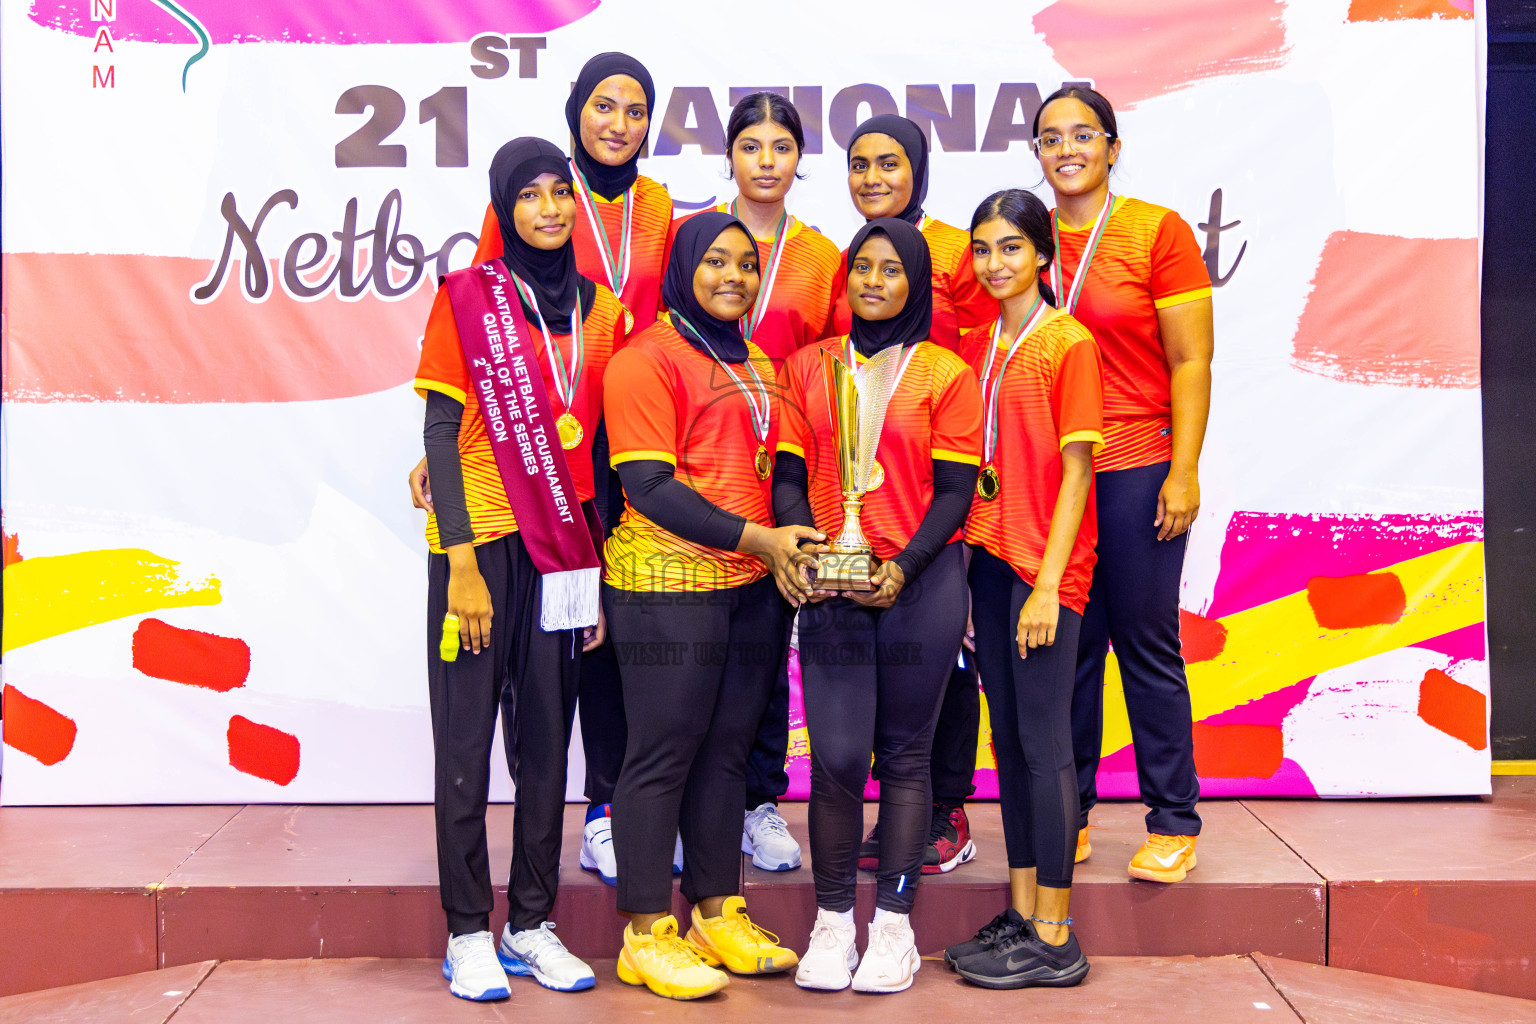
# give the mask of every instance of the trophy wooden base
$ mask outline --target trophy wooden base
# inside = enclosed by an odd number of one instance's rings
[[[816,588],[825,590],[868,592],[874,589],[871,578],[876,567],[872,551],[839,551],[835,550],[818,555]]]

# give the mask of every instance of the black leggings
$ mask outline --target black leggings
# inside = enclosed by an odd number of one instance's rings
[[[1072,884],[1078,815],[1078,798],[1071,732],[1071,706],[1081,615],[1061,606],[1053,645],[1033,648],[1026,659],[1020,657],[1016,640],[1018,620],[1032,589],[1006,562],[977,547],[973,552],[970,575],[976,654],[990,709],[994,753],[997,761],[1001,812],[1010,869],[1036,868],[1039,885],[1065,889]]]
[[[681,889],[688,902],[739,893],[741,872],[740,845],[747,756],[783,657],[789,629],[789,610],[770,576],[744,587],[681,593],[624,591],[604,584],[602,599],[622,678],[629,739],[613,802],[613,833],[618,872],[617,908],[633,914],[667,913],[671,903],[674,837],[680,830],[685,854]]]
[[[505,749],[516,794],[509,890],[509,923],[514,931],[535,928],[547,919],[555,900],[562,838],[567,755],[577,691],[580,644],[576,630],[544,631],[538,627],[541,602],[540,577],[518,533],[475,547],[478,568],[489,591],[494,615],[490,646],[477,654],[461,650],[454,662],[443,662],[438,653],[447,600],[449,571],[447,555],[430,554],[427,610],[428,684],[435,758],[435,813],[441,898],[451,935],[488,930],[493,898],[487,850],[486,814],[492,741],[500,712]]]
[[[854,908],[857,858],[863,827],[863,792],[872,757],[880,784],[880,851],[876,901],[878,908],[901,913],[911,912],[931,820],[930,755],[936,718],[966,624],[967,596],[961,543],[950,543],[918,578],[907,583],[891,609],[873,610],[841,597],[801,608],[800,643],[805,708],[812,760],[809,818],[813,872],[818,906],[836,912]]]

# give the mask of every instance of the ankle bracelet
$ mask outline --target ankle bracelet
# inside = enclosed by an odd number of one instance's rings
[[[1074,924],[1074,918],[1068,917],[1062,921],[1051,921],[1042,919],[1035,916],[1031,915],[1030,920],[1038,923],[1056,926],[1070,926]]]

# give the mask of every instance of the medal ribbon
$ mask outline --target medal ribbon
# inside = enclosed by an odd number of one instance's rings
[[[616,258],[609,243],[607,232],[590,196],[590,189],[579,168],[571,161],[574,189],[598,244],[598,252],[608,279],[607,284],[617,297],[621,295],[629,274],[630,266],[634,187],[625,191],[622,201],[623,206],[620,250]]]
[[[996,446],[999,399],[1002,380],[1014,355],[1026,339],[1051,311],[1041,297],[1037,297],[1009,348],[995,379],[991,374],[1003,326],[1001,314],[993,327],[992,340],[982,377],[982,384],[984,408],[984,428],[982,462],[984,466],[991,465]]]
[[[675,311],[668,314],[676,321],[686,327],[703,345],[705,349],[722,369],[728,374],[737,388],[745,398],[750,408],[754,434],[762,446],[766,445],[771,425],[771,397],[749,356],[745,362],[763,404],[760,411],[755,394],[727,363],[720,359],[703,335],[681,315]]]
[[[1049,270],[1050,284],[1060,303],[1060,309],[1069,314],[1074,312],[1088,275],[1088,270],[1107,225],[1115,198],[1112,193],[1107,195],[1106,202],[1095,223],[1074,276],[1069,294],[1063,291],[1063,277],[1059,232],[1059,210],[1053,212],[1052,219],[1053,240],[1058,256]]]
[[[785,246],[788,223],[788,213],[783,211],[774,238],[774,244],[767,257],[761,275],[761,287],[753,307],[742,320],[744,337],[750,342],[756,330],[768,312],[770,298],[781,260],[781,255]],[[730,204],[729,211],[733,217],[737,215],[737,203],[734,199]]]
[[[563,363],[558,348],[553,341],[543,317],[538,316],[538,326],[543,338],[555,385],[555,389],[561,399],[565,412],[573,408],[584,367],[583,325],[578,297],[571,317],[572,325],[572,356],[569,370]],[[518,293],[528,307],[537,311],[536,300],[530,288],[514,273],[512,279]]]

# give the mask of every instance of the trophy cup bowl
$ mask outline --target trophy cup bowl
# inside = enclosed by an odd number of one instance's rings
[[[899,373],[901,349],[898,345],[879,352],[856,371],[830,350],[821,351],[842,496],[843,527],[839,535],[829,543],[830,550],[818,555],[816,587],[823,590],[872,591],[872,577],[878,563],[862,530],[860,516],[882,430],[885,412]]]

